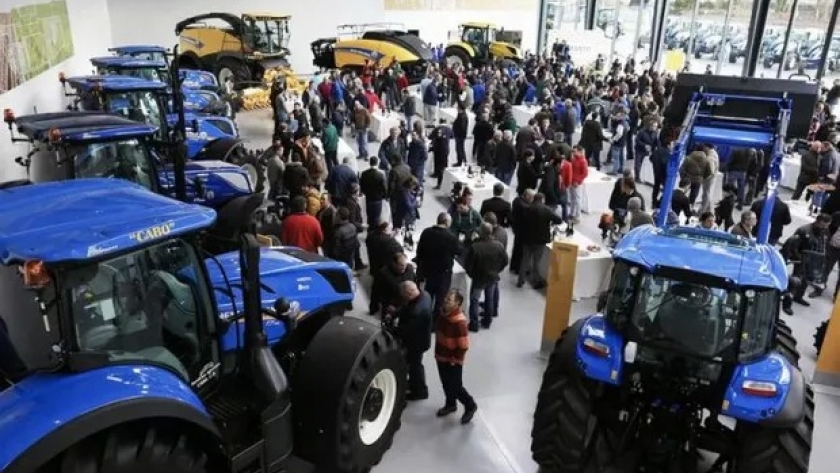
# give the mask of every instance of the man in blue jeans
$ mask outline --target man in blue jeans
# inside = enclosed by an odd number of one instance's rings
[[[483,292],[484,297],[483,312],[481,316],[481,326],[486,329],[490,328],[493,318],[497,315],[498,309],[498,298],[497,298],[499,275],[507,266],[509,262],[507,253],[501,242],[493,238],[493,226],[485,221],[479,228],[479,238],[474,241],[467,252],[464,265],[466,271],[472,280],[470,291],[469,321],[469,330],[476,333],[479,329],[479,320],[480,310],[479,301]]]

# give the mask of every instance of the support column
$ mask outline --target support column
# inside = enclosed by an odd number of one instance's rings
[[[755,73],[756,67],[758,61],[765,29],[767,17],[769,13],[771,0],[754,0],[753,4],[752,15],[748,31],[749,36],[742,75],[744,77],[753,77]]]
[[[826,59],[828,55],[835,30],[836,24],[838,17],[838,13],[840,13],[840,2],[835,0],[826,33],[826,37],[821,56],[821,61],[817,72],[816,79],[819,83],[825,73],[826,65]]]
[[[836,388],[840,386],[840,298],[835,300],[832,313],[822,345],[815,369],[813,380],[814,384],[822,384]]]
[[[726,13],[722,38],[718,53],[718,58],[716,66],[715,74],[719,76],[724,61],[728,61],[728,57],[724,58],[723,53],[725,51],[724,46],[728,41],[730,44],[730,52],[731,50],[731,38],[728,33],[729,26],[734,2],[736,0],[729,0]]]
[[[586,0],[586,6],[584,20],[584,30],[591,30],[596,29],[596,25],[597,11],[601,0]]]
[[[536,50],[538,54],[542,54],[547,46],[546,30],[545,26],[547,14],[547,8],[548,0],[540,0],[540,6],[538,18],[537,32],[538,36],[537,37],[538,41]]]
[[[546,292],[546,301],[542,333],[541,352],[549,354],[562,333],[569,325],[574,284],[578,254],[578,247],[575,243],[561,242],[554,242],[549,255],[548,272]]]
[[[661,57],[664,44],[666,17],[667,12],[669,8],[669,0],[654,0],[653,13],[653,19],[651,27],[651,39],[649,47],[649,56],[652,69],[658,69],[659,64]]]
[[[784,39],[783,48],[781,58],[782,58],[777,71],[776,77],[777,79],[781,78],[782,73],[788,50],[790,37],[791,32],[798,7],[798,0],[793,0],[785,34]]]

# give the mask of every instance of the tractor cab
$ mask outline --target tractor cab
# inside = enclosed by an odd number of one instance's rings
[[[288,50],[290,35],[289,28],[290,16],[267,13],[244,13],[241,17],[245,51],[251,50],[254,55],[261,55],[269,57],[288,54]]]
[[[5,119],[11,129],[14,124],[19,136],[13,134],[12,141],[30,143],[30,149],[26,156],[17,158],[15,162],[27,169],[29,182],[38,183],[101,177],[123,179],[140,185],[155,192],[171,196],[175,196],[175,179],[173,165],[159,152],[167,148],[159,139],[158,127],[108,113],[76,111],[38,114],[17,117],[7,109]],[[254,195],[254,185],[247,171],[235,165],[216,161],[192,161],[186,164],[187,197],[188,201],[219,209],[232,201]]]
[[[106,57],[95,57],[90,60],[95,69],[94,73],[100,75],[120,75],[133,77],[162,82],[167,84],[170,83],[169,70],[165,61],[161,60],[151,60],[134,58],[129,56],[108,56]]]
[[[475,65],[481,65],[497,60],[510,65],[522,61],[522,54],[520,48],[515,44],[517,35],[521,36],[521,32],[507,32],[489,23],[477,22],[470,22],[459,25],[459,36],[458,40],[448,45],[444,52],[447,63],[452,66],[457,66],[470,64]]]
[[[149,45],[126,45],[117,47],[109,48],[108,51],[114,53],[115,56],[120,57],[131,57],[142,60],[162,62],[169,64],[169,58],[170,54],[168,49],[161,46]]]
[[[475,50],[475,59],[486,61],[490,59],[490,46],[495,40],[495,27],[487,23],[465,23],[460,26],[460,37],[461,41],[472,46]]]

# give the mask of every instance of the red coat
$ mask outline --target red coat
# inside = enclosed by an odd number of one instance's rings
[[[364,94],[367,99],[369,106],[369,112],[373,113],[378,106],[382,111],[385,109],[384,105],[379,97],[374,92],[370,91],[365,91]]]
[[[332,96],[332,83],[327,80],[323,80],[318,86],[318,91],[322,99],[325,100],[330,101]]]
[[[563,189],[566,189],[570,187],[573,181],[573,173],[572,164],[567,160],[563,160],[560,167],[559,174],[559,178]]]
[[[572,155],[572,159],[570,164],[571,172],[571,183],[575,185],[582,185],[588,174],[588,162],[586,158],[583,154],[577,153]]]
[[[403,74],[398,77],[396,82],[399,90],[401,91],[404,90],[409,87],[410,84],[406,75]]]
[[[305,213],[299,214],[292,214],[283,219],[280,238],[284,246],[294,246],[310,252],[317,253],[318,248],[322,246],[324,238],[320,223],[315,217]]]

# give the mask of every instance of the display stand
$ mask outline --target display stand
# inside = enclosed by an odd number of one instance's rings
[[[541,346],[541,352],[550,353],[562,333],[569,325],[578,253],[578,246],[570,242],[554,242],[549,257],[549,272],[547,280],[546,297]]]
[[[821,348],[817,363],[813,380],[814,384],[821,384],[836,388],[840,388],[840,302],[840,298],[835,300],[830,321]]]

